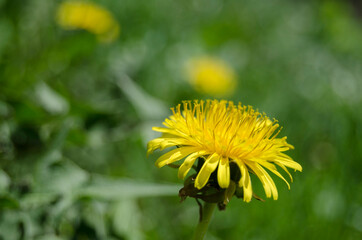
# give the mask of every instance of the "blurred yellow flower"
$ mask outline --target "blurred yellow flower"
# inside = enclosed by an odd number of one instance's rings
[[[57,21],[59,25],[65,29],[83,29],[88,31],[96,35],[100,41],[105,42],[110,42],[114,40],[118,37],[120,30],[119,24],[117,22],[113,17],[110,12],[100,6],[93,3],[81,1],[64,1],[59,7],[57,13]]]
[[[236,78],[233,69],[229,67],[227,63],[219,59],[208,57],[203,57],[190,60],[188,64],[188,77],[190,82],[195,88],[199,92],[213,96],[224,96],[232,94],[236,86]]]
[[[283,153],[294,147],[286,142],[286,137],[277,138],[279,131],[275,132],[279,127],[276,120],[272,122],[267,116],[256,111],[250,106],[236,105],[232,102],[212,100],[196,101],[183,101],[183,110],[180,103],[176,108],[172,108],[173,115],[165,119],[164,127],[153,127],[154,131],[163,133],[162,137],[151,140],[148,144],[148,155],[157,149],[161,150],[171,147],[177,147],[158,158],[155,164],[159,168],[185,158],[178,171],[178,177],[183,180],[197,159],[204,162],[196,177],[194,185],[197,189],[201,189],[207,184],[212,173],[217,170],[215,178],[220,188],[228,188],[230,181],[238,182],[238,187],[242,187],[244,201],[249,202],[252,197],[252,187],[249,172],[255,174],[260,180],[264,188],[267,197],[278,198],[277,187],[265,168],[285,181],[289,189],[289,184],[279,172],[277,166],[284,170],[292,178],[286,167],[302,171],[302,166]],[[232,175],[232,168],[240,170],[241,176]]]

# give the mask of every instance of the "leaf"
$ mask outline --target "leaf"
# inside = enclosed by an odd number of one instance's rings
[[[0,171],[0,193],[2,192],[6,192],[10,184],[10,178],[1,168]]]
[[[82,215],[88,225],[94,229],[99,239],[104,239],[107,235],[107,228],[106,224],[107,220],[106,212],[107,208],[106,204],[102,202],[92,201],[90,201],[83,210],[83,214]]]
[[[177,196],[179,189],[183,186],[172,184],[161,184],[146,182],[141,182],[135,181],[128,179],[114,179],[96,176],[88,187],[83,188],[78,190],[78,196],[108,200],[117,200],[127,198],[145,197],[166,196]]]
[[[53,114],[63,114],[68,112],[69,108],[69,104],[66,99],[65,99],[59,94],[51,88],[45,83],[43,82],[39,82],[35,89],[35,94],[41,106],[50,113]]]
[[[8,195],[2,195],[4,196],[0,196],[0,210],[7,209],[18,209],[19,207],[19,202],[14,198]]]
[[[113,216],[112,227],[117,236],[122,237],[126,237],[126,239],[135,240],[140,240],[145,238],[142,233],[140,221],[142,216],[138,206],[134,199],[126,199],[116,203],[113,209],[112,208]]]
[[[5,49],[5,52],[8,45],[9,45],[13,34],[13,28],[11,22],[7,19],[2,17],[0,20],[0,32],[2,33],[0,39],[0,58]],[[0,8],[1,6],[3,1],[1,0],[0,3]]]
[[[63,122],[61,127],[59,131],[50,145],[46,151],[37,162],[35,178],[40,179],[44,178],[44,173],[48,171],[47,170],[48,166],[55,162],[60,160],[61,158],[61,153],[60,153],[70,128],[73,123],[73,119],[69,118]]]
[[[57,199],[57,195],[52,193],[31,193],[26,195],[20,200],[20,204],[22,208],[23,209],[28,209],[42,207],[50,204]]]
[[[19,230],[19,224],[20,218],[18,212],[12,211],[5,211],[1,213],[0,217],[1,215],[0,228],[0,239],[21,239],[21,233]]]
[[[63,160],[53,164],[44,170],[44,171],[37,183],[35,187],[35,192],[58,193],[67,193],[72,191],[76,189],[85,183],[89,178],[88,173],[69,160]]]
[[[120,89],[125,95],[132,104],[134,108],[135,108],[139,115],[145,119],[159,119],[160,117],[167,116],[168,109],[164,103],[160,100],[152,96],[147,93],[140,87],[127,75],[119,71],[113,71],[116,78],[115,82]]]
[[[58,236],[52,234],[48,234],[40,237],[37,237],[38,240],[65,240],[65,238],[62,238]]]

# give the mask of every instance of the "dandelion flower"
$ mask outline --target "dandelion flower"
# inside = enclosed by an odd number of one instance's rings
[[[194,86],[196,90],[202,93],[214,96],[224,96],[229,95],[233,92],[236,85],[236,78],[233,69],[229,67],[227,63],[221,60],[215,58],[207,57],[201,57],[203,58],[192,59],[188,64],[188,76],[190,83]]]
[[[197,189],[201,189],[207,184],[212,173],[215,172],[218,185],[223,189],[228,188],[230,181],[235,181],[243,190],[244,201],[249,202],[253,195],[250,173],[255,174],[260,180],[264,188],[267,197],[272,197],[276,200],[278,196],[276,185],[267,170],[284,180],[289,187],[288,181],[281,175],[276,166],[282,169],[292,178],[286,167],[302,172],[302,167],[284,152],[294,147],[286,142],[286,137],[278,138],[279,131],[279,125],[276,120],[272,121],[264,114],[259,113],[250,106],[236,105],[232,102],[214,100],[196,101],[184,101],[181,108],[181,103],[175,108],[171,108],[173,114],[163,122],[164,127],[153,127],[154,131],[163,133],[162,137],[151,140],[148,144],[148,155],[158,149],[162,150],[166,148],[177,147],[158,158],[155,165],[161,167],[184,159],[178,170],[178,177],[184,179],[198,158],[204,161],[196,177],[194,185]],[[240,169],[239,179],[233,179],[231,168]]]
[[[95,4],[89,2],[77,1],[65,1],[59,6],[57,14],[57,21],[59,25],[65,29],[73,30],[74,29],[83,29],[88,31],[96,35],[100,41],[106,42],[110,42],[114,40],[118,37],[119,33],[119,25],[113,17],[110,12],[103,8]]]

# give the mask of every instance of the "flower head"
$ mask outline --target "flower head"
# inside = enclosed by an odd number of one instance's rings
[[[119,25],[113,17],[110,12],[103,8],[95,4],[89,2],[79,1],[65,1],[59,6],[57,14],[57,21],[59,25],[66,29],[83,29],[88,31],[96,35],[100,41],[107,42],[112,41],[118,37],[119,33]]]
[[[289,189],[289,184],[279,172],[277,166],[284,170],[292,178],[286,167],[302,171],[301,165],[294,161],[284,152],[294,147],[286,142],[286,137],[277,138],[279,126],[276,120],[272,121],[266,116],[253,109],[251,106],[235,105],[231,102],[214,100],[200,101],[184,101],[181,110],[181,104],[172,109],[173,115],[165,119],[164,127],[154,127],[153,130],[163,133],[162,137],[151,140],[148,144],[148,155],[157,149],[161,150],[171,147],[178,147],[161,156],[155,163],[158,168],[175,162],[184,159],[178,170],[178,177],[183,179],[193,166],[196,160],[200,159],[203,163],[197,174],[194,185],[197,189],[201,189],[207,184],[212,173],[215,172],[217,182],[220,188],[224,189],[229,187],[231,181],[237,182],[238,186],[242,188],[244,201],[249,202],[253,196],[251,181],[249,172],[255,174],[260,180],[264,188],[267,197],[278,198],[278,193],[274,181],[266,170],[268,170],[285,181]],[[233,168],[238,169],[239,177],[232,176]]]
[[[203,93],[215,96],[224,96],[232,93],[236,85],[236,81],[235,74],[232,68],[229,67],[228,64],[221,60],[215,58],[207,57],[203,57],[194,59],[189,62],[188,67],[189,80],[191,84],[195,87],[195,89]]]

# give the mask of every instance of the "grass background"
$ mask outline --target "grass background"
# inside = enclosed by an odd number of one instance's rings
[[[109,44],[99,43],[94,35],[82,30],[68,31],[60,28],[55,21],[55,12],[61,1],[21,0],[0,0],[0,239],[189,239],[198,220],[198,207],[192,198],[180,204],[177,194],[181,181],[177,179],[176,170],[167,168],[157,169],[153,164],[159,152],[146,159],[146,142],[157,135],[151,131],[151,126],[158,126],[171,111],[167,109],[186,99],[207,99],[215,96],[202,95],[193,89],[185,79],[184,62],[193,57],[205,55],[223,59],[236,71],[238,84],[234,94],[227,99],[253,106],[277,119],[283,127],[281,135],[286,135],[295,148],[290,155],[303,166],[303,173],[293,173],[294,181],[289,192],[283,181],[275,180],[280,194],[278,201],[267,199],[265,203],[253,200],[249,205],[234,197],[225,211],[215,213],[206,239],[360,239],[362,235],[362,186],[361,182],[362,128],[361,92],[362,88],[362,50],[361,5],[356,1],[317,1],[189,0],[181,1],[153,0],[144,2],[131,0],[113,1],[92,1],[111,11],[121,27],[121,34],[117,40]],[[264,196],[260,184],[252,178],[257,194]]]

